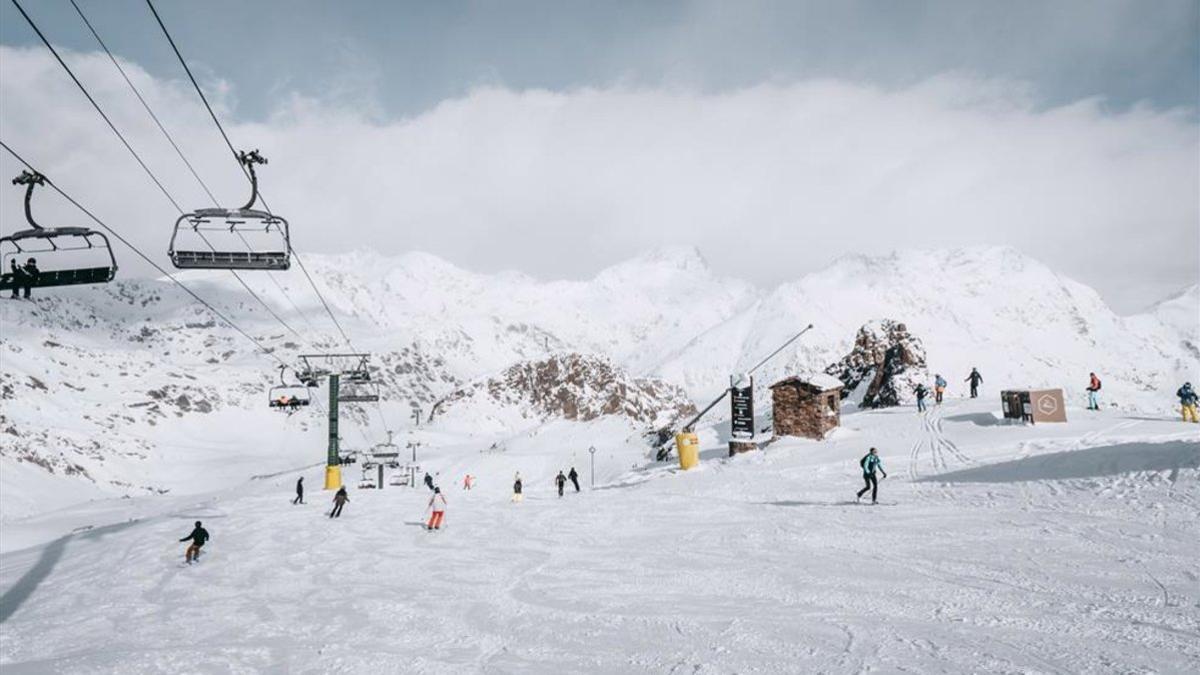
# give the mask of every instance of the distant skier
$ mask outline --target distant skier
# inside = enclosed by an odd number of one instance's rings
[[[439,488],[435,487],[428,506],[431,510],[430,518],[427,524],[427,530],[439,530],[443,520],[446,506],[446,501]]]
[[[916,387],[915,390],[918,412],[924,412],[926,409],[925,399],[928,393],[927,389],[923,383],[919,383]]]
[[[1089,375],[1089,384],[1087,388],[1088,396],[1088,409],[1098,411],[1100,408],[1098,400],[1098,393],[1101,388],[1101,381],[1093,371]]]
[[[935,374],[935,403],[939,405],[943,402],[944,393],[947,386],[947,381],[939,374]]]
[[[521,476],[519,472],[517,472],[514,480],[512,502],[515,503],[519,503],[523,501],[523,484]]]
[[[978,387],[983,382],[983,378],[976,368],[973,367],[969,376],[964,381],[970,383],[970,398],[978,398]]]
[[[555,483],[557,487],[558,495],[561,499],[564,493],[564,489],[567,479],[563,472],[560,470],[557,475],[555,479]]]
[[[340,517],[343,507],[349,500],[345,486],[341,486],[333,498],[334,506],[330,514],[330,518],[336,518]]]
[[[576,492],[580,492],[579,476],[575,468],[571,466],[571,468],[567,475],[568,478],[572,483]]]
[[[463,482],[463,489],[468,491],[472,489],[474,481],[474,477],[469,474],[465,475]]]
[[[303,495],[304,491],[303,482],[303,475],[298,480],[295,488],[296,492],[296,496],[293,501],[293,505],[300,504],[304,504]]]
[[[1189,421],[1196,423],[1200,422],[1200,412],[1198,412],[1198,403],[1200,403],[1200,399],[1190,382],[1186,382],[1176,393],[1180,400],[1182,419],[1185,423]]]
[[[887,475],[883,468],[881,459],[877,454],[876,448],[872,447],[867,454],[860,461],[860,465],[862,469],[865,486],[856,494],[856,500],[860,500],[866,492],[870,491],[872,498],[872,504],[877,503],[877,498],[878,480],[875,474],[877,469],[884,479]]]
[[[427,471],[424,477],[424,483],[431,491],[435,491],[435,486],[434,481],[432,475]]]
[[[198,560],[200,550],[210,537],[209,533],[202,527],[201,521],[195,521],[195,525],[193,531],[187,536],[179,540],[181,542],[191,541],[192,542],[186,550],[185,557],[185,561],[190,564]]]

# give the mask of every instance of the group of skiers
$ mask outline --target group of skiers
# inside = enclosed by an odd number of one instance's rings
[[[11,299],[17,299],[21,297],[28,300],[31,296],[31,290],[40,273],[37,263],[35,258],[30,257],[24,265],[18,265],[15,259],[10,259],[10,272],[13,281]],[[19,291],[23,291],[23,295],[19,295]]]
[[[949,382],[939,374],[935,374],[934,381],[934,390],[935,403],[939,405],[943,402],[945,392]],[[982,376],[974,366],[965,381],[970,384],[970,398],[978,398],[978,387],[983,381]],[[925,400],[929,394],[929,390],[924,383],[918,383],[914,389],[916,397],[918,412],[923,412],[927,409]]]

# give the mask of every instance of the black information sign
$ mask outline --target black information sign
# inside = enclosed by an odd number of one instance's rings
[[[731,404],[732,434],[736,437],[752,437],[754,432],[753,381],[751,377],[749,386],[742,388],[734,387],[731,391]]]

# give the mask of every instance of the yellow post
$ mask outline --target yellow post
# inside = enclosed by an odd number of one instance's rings
[[[341,469],[340,465],[326,465],[324,490],[336,490],[342,488],[342,482]]]
[[[678,456],[681,469],[687,470],[696,466],[699,462],[699,442],[698,437],[695,433],[689,432],[682,432],[676,434],[675,438]]]

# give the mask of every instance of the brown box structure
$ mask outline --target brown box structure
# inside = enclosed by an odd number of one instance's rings
[[[1027,420],[1034,423],[1041,422],[1061,423],[1066,422],[1065,400],[1061,389],[1015,389],[1001,391],[1002,408],[1005,418]]]
[[[790,377],[771,385],[773,404],[773,433],[775,437],[786,436],[797,436],[822,440],[829,431],[840,425],[840,405],[842,384],[835,378],[821,374],[812,378]]]

